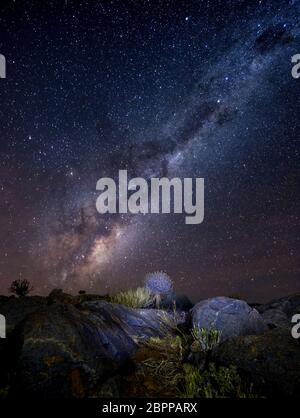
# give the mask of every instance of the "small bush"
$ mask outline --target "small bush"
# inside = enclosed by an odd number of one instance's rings
[[[15,294],[20,297],[24,297],[30,293],[33,289],[33,287],[31,286],[29,281],[25,279],[24,280],[21,279],[13,281],[9,289],[10,292]]]
[[[183,365],[183,381],[184,379],[182,397],[187,398],[194,398],[198,396],[199,389],[199,385],[201,381],[201,374],[200,369],[191,364],[187,363]]]
[[[6,387],[0,388],[0,400],[6,399],[8,396],[9,391],[9,387],[7,385]]]
[[[209,363],[207,368],[203,371],[193,364],[185,363],[186,353],[184,341],[180,336],[175,336],[169,335],[164,338],[153,337],[140,343],[140,359],[138,365],[137,372],[141,377],[141,382],[149,382],[146,386],[153,389],[153,384],[155,389],[159,393],[167,393],[172,396],[183,398],[251,398],[255,397],[252,390],[252,385],[249,385],[242,380],[235,367],[218,367],[213,363]]]
[[[171,390],[172,393],[176,393],[176,396],[180,396],[179,386],[183,378],[182,371],[183,350],[184,350],[181,338],[178,336],[175,337],[170,335],[164,338],[151,337],[148,341],[143,342],[143,346],[149,350],[149,353],[153,353],[153,355],[142,361],[143,372],[147,375],[152,377],[159,382],[159,385],[166,390]]]
[[[122,291],[112,296],[110,299],[110,302],[124,305],[128,307],[135,308],[146,308],[151,305],[153,299],[151,293],[147,288],[140,287],[136,289],[131,289],[126,291]]]
[[[174,361],[178,362],[182,361],[183,357],[183,345],[182,340],[180,336],[175,336],[169,335],[163,338],[155,337],[151,337],[146,341],[143,342],[143,345],[149,349],[154,350],[160,352],[162,356],[166,357],[170,361]]]
[[[175,309],[173,312],[169,312],[161,310],[161,317],[160,315],[162,330],[173,330],[174,332],[176,331],[178,327],[178,323]]]
[[[216,367],[214,363],[210,363],[208,369],[203,372],[200,372],[197,367],[190,364],[185,364],[184,367],[185,375],[184,380],[185,380],[183,396],[191,398],[197,397],[204,398],[252,398],[254,397],[252,385],[245,384],[234,366],[226,367]]]
[[[219,330],[213,329],[209,330],[205,328],[200,328],[196,326],[194,326],[191,332],[194,339],[196,341],[200,344],[201,349],[204,351],[209,351],[216,347],[220,342],[221,338],[221,334]]]

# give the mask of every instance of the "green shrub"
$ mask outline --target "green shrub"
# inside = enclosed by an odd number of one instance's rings
[[[133,308],[145,308],[152,304],[152,296],[150,290],[143,287],[140,287],[136,289],[131,289],[126,291],[122,291],[112,296],[110,300],[113,303],[121,304]]]
[[[6,387],[0,388],[0,400],[3,399],[7,398],[9,390],[9,388],[7,385]]]
[[[199,343],[202,350],[207,351],[211,350],[217,346],[220,342],[221,336],[221,332],[215,329],[211,329],[201,328],[194,326],[191,332],[192,335],[195,341]]]
[[[183,357],[183,349],[184,351],[182,340],[180,336],[167,335],[167,336],[163,338],[155,337],[151,337],[147,340],[143,342],[143,345],[149,349],[159,352],[162,356],[166,358],[170,361],[181,362]]]
[[[141,362],[145,375],[152,376],[162,387],[167,388],[176,396],[180,396],[179,386],[183,376],[182,372],[183,350],[182,339],[178,336],[175,337],[170,335],[164,338],[152,337],[148,340],[143,342],[144,347],[149,350],[150,357]]]
[[[183,396],[191,398],[197,397],[204,398],[251,398],[255,397],[252,385],[248,385],[243,382],[235,367],[233,366],[227,367],[216,367],[215,363],[210,363],[208,369],[201,373],[196,366],[189,364],[184,364],[184,373],[185,371],[184,380],[184,389]]]
[[[199,388],[199,386],[201,379],[200,369],[191,364],[184,364],[183,367],[183,390],[182,397],[187,398],[194,398],[198,396]]]
[[[164,338],[153,337],[141,342],[142,352],[142,359],[140,358],[138,369],[143,382],[156,382],[155,387],[162,391],[166,391],[173,396],[183,398],[250,398],[255,397],[252,391],[252,386],[244,382],[234,366],[227,367],[218,367],[213,363],[209,363],[207,369],[201,371],[199,367],[193,364],[185,363],[186,354],[184,340],[179,336],[168,335]]]

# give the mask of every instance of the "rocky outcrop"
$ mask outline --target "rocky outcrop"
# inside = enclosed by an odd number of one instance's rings
[[[195,305],[192,311],[192,318],[193,326],[201,328],[212,329],[218,330],[221,334],[221,340],[225,340],[229,338],[245,335],[259,334],[265,332],[267,328],[263,320],[257,310],[250,307],[245,301],[224,297],[217,297],[202,301]]]
[[[14,369],[10,371],[15,378],[10,382],[11,390],[10,395],[45,398],[67,397],[83,397],[92,392],[93,388],[107,376],[117,370],[119,363],[118,359],[114,359],[108,346],[104,343],[96,324],[72,305],[61,305],[57,304],[40,310],[27,317],[16,329],[12,337],[7,343],[15,348],[15,358],[10,360]],[[133,348],[134,343],[124,335],[120,335],[124,347]]]
[[[183,295],[178,295],[174,293],[167,295],[163,298],[162,299],[160,306],[163,309],[169,310],[173,310],[175,309],[180,311],[184,311],[186,312],[193,308],[193,304],[187,296]]]
[[[6,333],[8,337],[14,329],[16,325],[22,321],[26,316],[33,313],[37,310],[44,306],[46,306],[47,302],[45,298],[38,296],[25,297],[17,298],[13,296],[8,297],[4,296],[0,296],[0,310],[1,314],[5,316],[6,320]]]
[[[115,305],[102,301],[84,302],[79,308],[69,303],[56,303],[43,307],[28,316],[17,326],[7,342],[5,360],[2,364],[2,375],[14,376],[9,383],[11,387],[10,396],[21,396],[45,398],[67,397],[80,397],[95,396],[100,387],[123,366],[130,361],[136,350],[139,339],[146,339],[152,336],[165,336],[168,332],[171,333],[174,319],[164,312],[156,310],[134,310],[121,305]]]
[[[56,289],[47,297],[0,297],[0,312],[6,316],[8,339],[0,339],[0,395],[17,398],[79,398],[109,396],[143,396],[147,392],[149,396],[176,396],[177,386],[168,389],[169,379],[157,379],[157,367],[170,364],[170,355],[174,356],[173,366],[182,371],[184,362],[193,362],[196,368],[204,370],[210,361],[225,366],[236,366],[240,374],[255,385],[255,392],[264,396],[295,395],[299,389],[300,340],[291,338],[291,316],[299,312],[299,294],[273,301],[268,304],[256,306],[257,310],[241,300],[223,297],[212,298],[196,304],[190,312],[178,309],[175,313],[170,309],[166,311],[155,309],[132,309],[123,305],[110,303],[107,296],[81,294],[74,297]],[[220,330],[222,338],[221,344],[208,353],[203,351],[199,342],[194,341],[190,333],[190,319],[196,327]],[[269,330],[263,318],[269,318],[268,325],[275,329]],[[181,342],[173,347],[178,338]],[[189,356],[190,350],[194,356]]]
[[[109,296],[107,295],[103,295],[91,294],[81,293],[75,296],[64,292],[63,291],[62,289],[56,288],[51,291],[47,298],[47,303],[49,304],[60,303],[65,303],[74,305],[78,305],[86,301],[105,300],[109,300]]]
[[[60,289],[53,289],[48,297],[34,296],[27,296],[18,298],[14,296],[0,296],[0,313],[6,317],[6,333],[8,337],[14,329],[16,325],[26,318],[26,316],[33,313],[39,309],[55,303],[78,305],[86,301],[102,300],[108,297],[107,296],[83,294],[75,296],[65,293]]]
[[[89,313],[89,317],[96,321],[97,321],[100,330],[104,323],[114,324],[116,329],[120,329],[137,342],[140,339],[152,337],[163,337],[168,333],[172,332],[172,328],[185,322],[185,313],[169,313],[163,310],[151,309],[133,309],[117,304],[113,304],[103,301],[94,301],[92,302],[86,302],[81,305],[84,310]]]
[[[295,294],[275,300],[263,305],[258,306],[257,309],[258,309],[269,328],[291,328],[291,319],[294,314],[300,313],[300,294]]]
[[[295,397],[299,395],[300,387],[300,341],[292,338],[290,331],[281,328],[272,330],[262,335],[254,336],[245,336],[226,341],[218,346],[213,353],[213,359],[219,364],[225,366],[235,365],[242,375],[254,384],[256,393],[271,397],[278,395]]]

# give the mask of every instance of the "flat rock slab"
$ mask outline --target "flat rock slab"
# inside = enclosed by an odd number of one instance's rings
[[[121,330],[128,336],[134,340],[143,339],[151,337],[165,337],[167,332],[168,333],[172,332],[172,328],[184,323],[186,316],[184,312],[172,314],[162,310],[152,309],[134,309],[123,306],[125,305],[114,304],[103,301],[95,301],[91,302],[82,303],[82,309],[87,310],[94,321],[99,322],[99,327],[102,327],[108,324],[114,325],[116,330]]]

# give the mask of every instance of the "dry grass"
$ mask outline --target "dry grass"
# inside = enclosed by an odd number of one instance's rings
[[[143,287],[139,287],[136,289],[131,289],[126,291],[122,291],[110,297],[110,301],[113,303],[121,304],[128,307],[133,308],[145,308],[152,304],[152,296],[151,292],[147,289]]]

